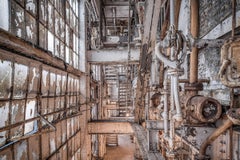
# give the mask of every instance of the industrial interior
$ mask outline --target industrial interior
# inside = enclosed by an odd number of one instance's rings
[[[59,0],[0,0],[0,160],[110,160],[240,160],[240,40],[239,36],[240,16],[240,0]]]

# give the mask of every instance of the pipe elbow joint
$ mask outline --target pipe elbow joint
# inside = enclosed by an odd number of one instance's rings
[[[160,41],[158,44],[157,42],[155,49],[155,53],[158,59],[164,63],[166,65],[172,68],[177,68],[177,63],[176,61],[172,61],[161,52],[161,49],[165,47],[163,45]]]

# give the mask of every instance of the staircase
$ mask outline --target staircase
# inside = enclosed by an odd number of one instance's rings
[[[119,76],[118,87],[118,98],[119,112],[119,116],[122,117],[129,116],[129,111],[131,110],[132,106],[132,102],[131,98],[132,94],[132,86],[130,82],[128,81],[127,77],[127,73],[121,73],[117,76]]]
[[[118,69],[114,66],[105,66],[105,80],[108,82],[116,82],[118,77],[117,78]]]
[[[116,134],[108,134],[106,138],[106,145],[109,146],[118,146],[118,135]]]

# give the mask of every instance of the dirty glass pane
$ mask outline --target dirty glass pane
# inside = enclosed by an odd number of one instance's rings
[[[43,69],[42,72],[42,87],[41,88],[42,96],[47,96],[48,95],[49,87],[49,71]]]
[[[56,74],[53,72],[51,72],[50,75],[50,86],[49,95],[51,96],[55,96],[55,95],[56,89],[55,91],[56,87]]]
[[[25,100],[16,100],[12,102],[11,120],[11,124],[15,124],[16,123],[24,120],[24,116],[25,104]]]
[[[26,96],[27,84],[28,70],[28,66],[20,64],[15,64],[14,81],[13,89],[14,87],[13,93],[13,97],[16,98],[24,98]]]
[[[37,9],[36,0],[26,0],[25,3],[26,1],[25,6],[26,4],[26,10],[33,14],[35,17],[36,15],[36,14]]]
[[[39,22],[39,46],[42,48],[47,50],[47,31],[45,27],[41,24]]]
[[[62,41],[64,41],[65,35],[65,25],[64,18],[60,17],[60,22],[59,20],[60,26],[60,37]]]
[[[64,60],[65,56],[64,52],[65,54],[65,47],[64,43],[60,41],[60,51],[59,55],[60,53],[59,58],[62,58],[60,59]]]
[[[25,116],[25,120],[30,119],[35,117],[36,113],[36,100],[28,100],[26,106]],[[31,121],[33,122],[26,123],[24,129],[24,134],[26,134],[34,130],[34,123],[37,121]]]
[[[48,28],[53,34],[54,32],[54,9],[52,4],[50,3],[48,3]]]
[[[69,63],[72,67],[73,65],[73,52],[71,48],[69,51]]]
[[[56,10],[55,12],[55,35],[58,37],[60,37],[60,16]]]
[[[21,38],[25,38],[25,18],[24,9],[19,5],[13,1],[11,1],[11,32],[15,35]]]
[[[68,63],[69,63],[69,56],[70,52],[69,54],[69,49],[66,45],[65,59],[65,62]]]
[[[60,51],[60,42],[58,38],[55,38],[55,46],[54,55],[58,57],[59,57]]]
[[[13,140],[16,138],[22,137],[23,135],[23,125],[19,125],[16,127],[14,127],[10,129],[10,139]]]
[[[72,93],[72,87],[73,79],[70,75],[68,78],[68,95],[71,95]]]
[[[9,1],[7,0],[1,0],[0,11],[0,20],[1,18],[0,24],[0,28],[1,28],[7,31],[9,30],[9,6],[8,8],[9,4]]]
[[[28,96],[28,97],[32,97],[33,98],[37,96],[39,83],[39,76],[40,78],[39,73],[40,75],[39,70],[37,67],[30,67],[29,81]]]
[[[45,26],[47,23],[47,4],[46,0],[40,0],[39,5],[39,19]]]
[[[69,18],[70,14],[70,7],[68,2],[66,0],[66,8],[65,12],[66,16],[66,21],[69,25],[70,21],[69,23],[70,20],[70,16]]]
[[[0,63],[0,99],[5,99],[10,98],[10,92],[12,76],[12,63],[8,61],[5,61],[1,60]]]
[[[61,75],[59,74],[57,74],[56,88],[56,95],[60,95],[61,93]]]
[[[70,40],[70,30],[68,25],[66,25],[65,32],[66,36],[65,37],[65,42],[67,46],[69,46]]]
[[[49,100],[48,104],[49,102],[48,109],[48,113],[54,112],[55,104],[55,100],[56,99],[52,98],[47,99]],[[51,122],[54,120],[54,116],[53,115],[49,115],[51,116],[48,116],[48,121]]]
[[[25,14],[26,18],[26,40],[32,43],[36,44],[36,38],[37,40],[36,35],[37,30],[36,25],[36,20],[28,13]]]
[[[48,33],[48,50],[52,52],[53,54],[54,52],[54,36],[49,30]]]
[[[67,75],[66,74],[62,74],[62,85],[61,83],[62,87],[61,90],[62,88],[62,95],[64,95],[66,91],[66,87],[67,83],[66,85],[67,81]]]
[[[26,139],[25,141],[22,141],[18,143],[17,142],[15,146],[14,144],[14,151],[15,159],[18,160],[26,160],[28,159],[28,155],[27,157],[28,153],[27,149],[28,147]]]
[[[1,119],[0,123],[0,127],[4,127],[4,126],[8,125],[9,121],[8,118],[9,120],[9,102],[0,102],[0,115]],[[7,131],[2,131],[4,132],[0,132],[0,146],[4,145],[6,143],[7,135]]]

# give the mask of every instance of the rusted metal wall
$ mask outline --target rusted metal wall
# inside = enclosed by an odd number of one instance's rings
[[[80,130],[81,126],[80,117],[80,110],[81,106],[80,101],[80,78],[64,71],[54,68],[28,58],[22,57],[10,52],[0,49],[0,115],[1,119],[0,124],[0,159],[35,159],[71,159],[74,157],[80,160]],[[56,129],[55,131],[48,123],[51,123]],[[48,122],[46,123],[39,115],[45,118]]]

